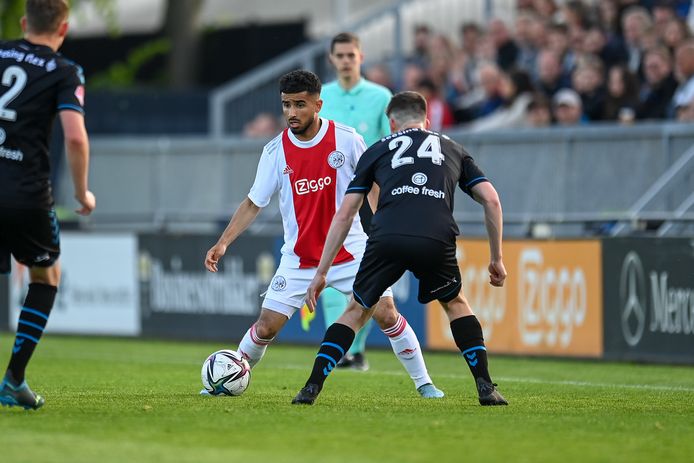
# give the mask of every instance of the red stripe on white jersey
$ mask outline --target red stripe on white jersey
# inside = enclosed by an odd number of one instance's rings
[[[337,170],[328,164],[329,154],[336,150],[335,126],[333,121],[329,121],[329,127],[322,140],[317,144],[309,148],[298,147],[290,140],[287,129],[283,132],[282,140],[286,163],[293,169],[289,174],[292,190],[293,202],[298,231],[294,252],[300,258],[299,268],[312,268],[318,266],[329,228],[336,210],[336,198]],[[333,263],[338,264],[354,260],[353,256],[342,245]]]

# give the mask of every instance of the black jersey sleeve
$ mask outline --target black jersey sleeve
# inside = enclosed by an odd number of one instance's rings
[[[464,154],[462,162],[461,175],[459,181],[459,185],[462,190],[469,195],[472,196],[472,188],[476,185],[482,182],[487,182],[489,181],[479,167],[475,163],[472,157],[465,153]]]
[[[354,177],[345,192],[346,193],[360,193],[365,195],[368,194],[372,187],[375,177],[375,162],[378,157],[375,150],[369,149],[360,157],[356,167]]]
[[[69,110],[73,110],[84,114],[84,80],[82,68],[78,65],[72,63],[64,68],[64,76],[59,85],[57,96],[57,111]]]

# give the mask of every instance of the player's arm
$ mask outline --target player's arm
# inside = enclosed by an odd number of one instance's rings
[[[307,304],[311,312],[315,311],[317,297],[324,288],[328,271],[332,264],[349,232],[355,217],[363,203],[364,199],[364,193],[348,193],[345,196],[340,207],[334,217],[328,232],[318,268],[316,274],[307,291]]]
[[[95,207],[95,198],[92,192],[88,188],[89,152],[89,143],[84,121],[84,117],[82,113],[72,110],[65,110],[59,112],[63,131],[68,161],[72,176],[76,200],[80,203],[81,207],[76,212],[82,215],[89,215]]]
[[[503,215],[500,200],[497,192],[490,182],[484,181],[473,186],[471,190],[473,198],[484,207],[485,224],[490,246],[491,261],[489,267],[490,277],[490,281],[493,286],[503,286],[506,275],[506,271],[503,264],[502,255]]]
[[[252,202],[247,196],[241,203],[232,216],[229,223],[215,245],[206,253],[205,266],[210,272],[217,272],[219,259],[225,254],[229,245],[243,233],[257,217],[261,208]]]
[[[368,194],[367,199],[370,207],[373,213],[375,213],[377,209],[379,196],[380,192],[380,187],[374,182]]]

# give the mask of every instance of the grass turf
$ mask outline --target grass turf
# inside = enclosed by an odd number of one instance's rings
[[[447,396],[440,400],[421,400],[391,351],[369,351],[370,372],[336,371],[329,379],[315,406],[294,406],[289,403],[308,376],[316,348],[273,345],[254,372],[248,392],[237,398],[200,398],[200,365],[209,353],[225,346],[214,344],[47,336],[41,343],[27,373],[31,387],[46,397],[46,406],[37,412],[0,408],[0,451],[4,462],[200,462],[204,461],[321,462],[455,462],[466,461],[543,462],[617,462],[690,461],[694,451],[694,368],[518,358],[491,356],[491,372],[511,406],[490,408],[478,406],[472,379],[460,356],[451,353],[426,353],[430,374]],[[14,337],[0,334],[0,351],[8,356]]]

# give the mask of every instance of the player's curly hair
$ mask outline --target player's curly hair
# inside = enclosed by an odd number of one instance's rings
[[[32,33],[39,34],[49,34],[55,32],[63,21],[67,19],[69,12],[69,6],[67,0],[27,0],[25,8],[25,12],[28,28]]]
[[[294,70],[282,76],[279,80],[280,93],[291,94],[300,93],[305,91],[310,94],[320,94],[322,86],[321,82],[318,76],[312,72],[307,70]]]

